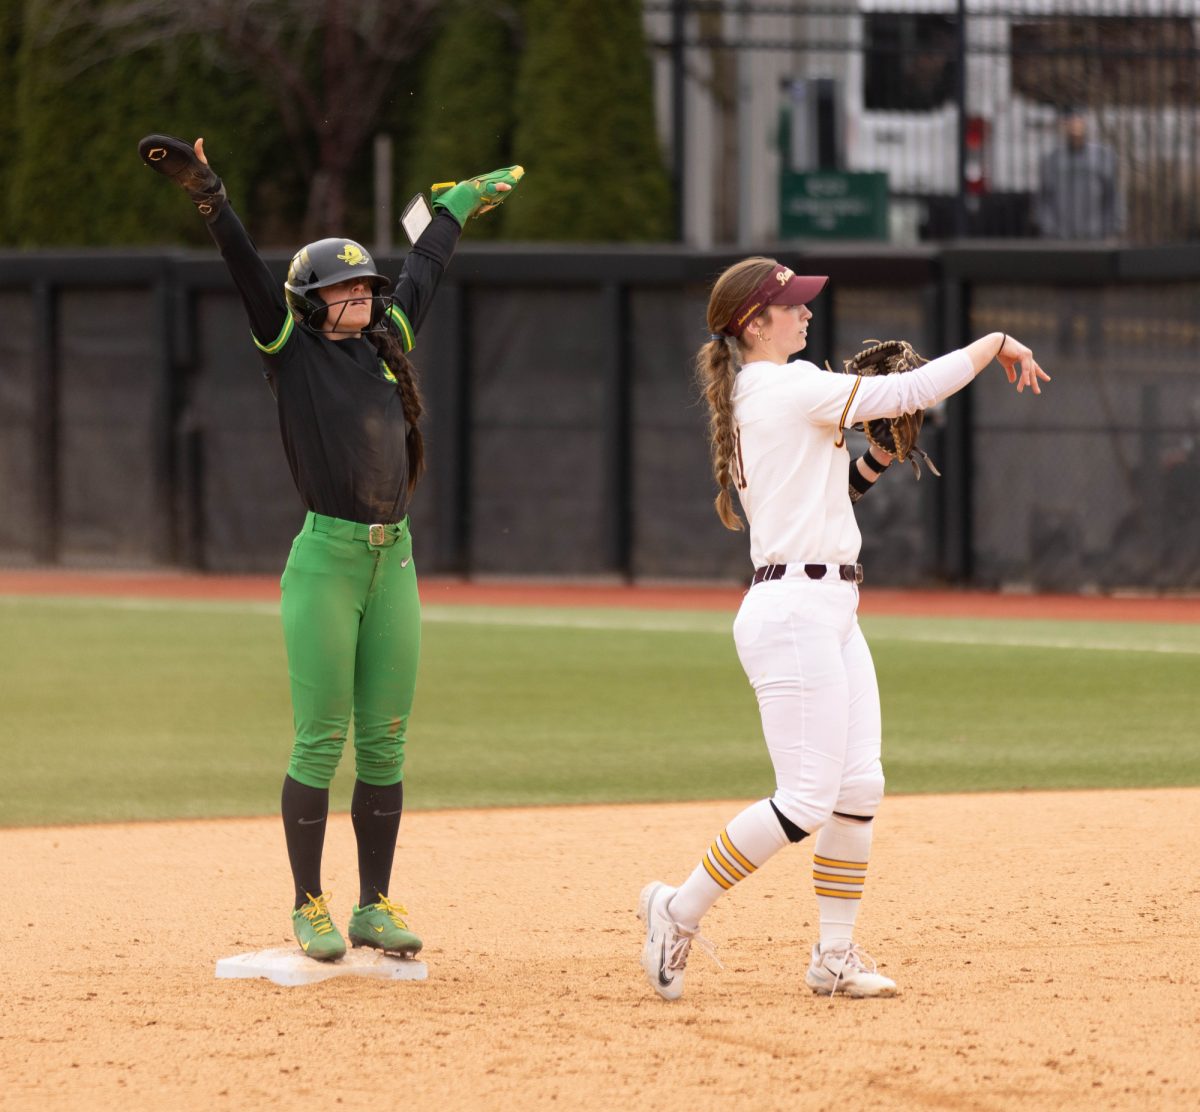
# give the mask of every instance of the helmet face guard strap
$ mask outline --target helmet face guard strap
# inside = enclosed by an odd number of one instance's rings
[[[353,335],[386,331],[389,280],[378,272],[370,255],[360,244],[347,239],[329,238],[312,243],[299,250],[292,258],[284,288],[286,301],[295,318],[309,331]],[[362,281],[372,289],[370,324],[363,330],[342,330],[337,327],[346,304],[359,298],[343,298],[327,303],[321,292],[324,288],[355,280]],[[333,329],[323,328],[329,313],[335,306],[342,306],[336,311]]]
[[[326,334],[347,335],[382,333],[387,331],[386,313],[390,299],[386,294],[376,292],[370,297],[371,305],[370,323],[363,329],[341,329],[339,325],[346,306],[353,301],[364,300],[360,298],[346,298],[333,301],[325,301],[319,289],[315,290],[311,299],[314,303],[306,318],[302,319],[300,323],[312,331]],[[332,327],[324,327],[326,320],[332,317]]]

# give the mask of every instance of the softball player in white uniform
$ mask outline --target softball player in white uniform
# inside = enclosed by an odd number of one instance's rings
[[[896,987],[854,943],[853,931],[865,881],[874,818],[883,796],[880,701],[872,659],[857,622],[860,536],[851,505],[892,460],[874,449],[852,463],[842,434],[846,425],[927,408],[964,387],[995,358],[1019,392],[1049,380],[1026,346],[998,331],[907,373],[868,378],[830,373],[806,361],[787,361],[805,347],[810,302],[828,279],[799,276],[773,260],[755,257],[733,265],[715,282],[708,306],[709,339],[697,357],[698,376],[708,400],[718,515],[728,528],[743,528],[730,496],[734,488],[749,523],[754,576],[734,623],[736,649],[759,703],[764,735],[776,775],[776,792],[737,814],[713,842],[690,876],[677,889],[656,881],[643,888],[638,913],[647,925],[642,965],[654,989],[668,1001],[681,996],[687,957],[703,916],[717,899],[786,845],[813,835],[815,887],[820,929],[805,979],[812,991],[861,997],[895,995]]]

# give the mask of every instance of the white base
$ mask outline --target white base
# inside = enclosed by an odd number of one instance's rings
[[[311,960],[296,948],[277,948],[219,959],[216,965],[216,978],[265,978],[278,985],[291,986],[310,984],[341,976],[355,976],[389,980],[427,980],[427,967],[424,962],[387,955],[377,950],[366,948],[350,949],[343,958],[332,962]]]

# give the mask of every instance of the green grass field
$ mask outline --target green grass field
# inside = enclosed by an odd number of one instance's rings
[[[418,808],[752,797],[770,794],[773,784],[753,699],[734,652],[729,614],[596,610],[427,607],[421,670],[406,765],[407,805]],[[291,721],[283,643],[273,605],[107,600],[0,598],[0,826],[274,813],[289,749]],[[1196,675],[1200,659],[1200,626],[875,618],[862,621],[875,656],[884,705],[885,763],[890,793],[1200,785],[1200,749],[1195,740]],[[345,810],[353,777],[349,751],[333,788],[333,806]]]

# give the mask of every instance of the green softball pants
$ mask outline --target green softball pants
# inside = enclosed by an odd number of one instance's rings
[[[420,647],[420,605],[407,518],[396,525],[370,526],[310,512],[292,546],[281,581],[281,610],[288,662],[295,731],[288,776],[312,788],[327,788],[333,779],[353,717],[357,779],[374,786],[389,786],[402,780],[406,732],[414,694]]]

